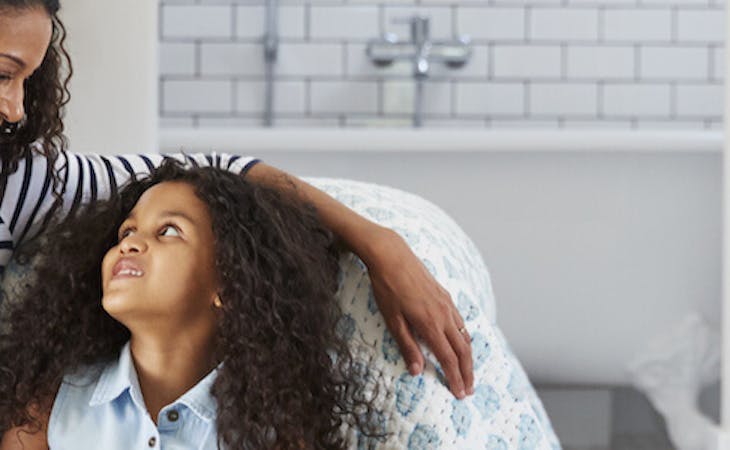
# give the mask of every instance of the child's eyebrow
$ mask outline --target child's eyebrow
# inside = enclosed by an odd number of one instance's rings
[[[197,226],[197,222],[190,216],[184,212],[175,210],[170,210],[168,211],[163,211],[160,213],[160,217],[178,217],[183,219]]]
[[[191,216],[186,213],[182,211],[174,210],[166,210],[159,213],[158,217],[166,218],[173,217],[181,218],[197,226],[197,222]],[[123,223],[131,220],[135,220],[135,214],[131,213],[127,217]]]

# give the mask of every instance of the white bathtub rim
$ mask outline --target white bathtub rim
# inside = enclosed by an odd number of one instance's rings
[[[601,152],[676,153],[722,153],[724,134],[720,131],[636,131],[488,130],[458,129],[419,130],[405,129],[329,129],[309,128],[237,129],[215,128],[166,128],[160,130],[160,152],[167,153],[182,151],[189,152],[201,152],[220,151],[251,154],[282,151],[321,152],[558,152],[575,152],[592,153]]]

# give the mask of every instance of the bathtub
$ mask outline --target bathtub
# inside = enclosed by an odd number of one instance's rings
[[[419,194],[444,208],[473,239],[490,269],[497,300],[497,321],[534,382],[541,385],[574,385],[609,386],[628,384],[627,363],[655,335],[665,333],[690,311],[698,311],[719,328],[721,315],[722,205],[722,136],[720,132],[530,131],[347,129],[292,129],[210,130],[164,129],[160,136],[162,151],[221,151],[254,155],[295,175],[339,177],[385,184]]]

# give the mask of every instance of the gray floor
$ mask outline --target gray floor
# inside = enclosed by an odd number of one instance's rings
[[[565,450],[669,450],[674,448],[669,440],[663,418],[655,411],[644,395],[630,387],[605,387],[541,386],[537,385],[537,389]],[[710,417],[717,421],[719,417],[720,392],[718,383],[703,390],[699,403],[702,410]]]

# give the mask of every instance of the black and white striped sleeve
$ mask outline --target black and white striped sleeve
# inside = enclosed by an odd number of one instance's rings
[[[165,158],[174,158],[189,167],[215,167],[244,176],[249,169],[260,160],[254,158],[222,153],[197,154],[184,154],[180,153],[167,155],[147,154],[107,156],[101,155],[83,155],[93,173],[91,179],[95,179],[97,183],[94,190],[91,186],[86,186],[87,198],[84,200],[93,200],[97,198],[106,198],[114,193],[124,184],[128,181],[149,174],[152,170],[160,165]],[[80,184],[82,180],[78,180]]]
[[[44,213],[49,209],[53,199],[51,178],[52,174],[46,159],[38,155],[29,154],[19,162],[17,170],[7,177],[3,196],[0,201],[0,272],[4,272],[4,268],[10,260],[14,251],[27,235],[32,233],[33,224],[43,221]]]
[[[37,154],[29,155],[19,163],[18,170],[9,176],[0,206],[0,275],[11,258],[13,251],[26,239],[40,234],[48,221],[55,199],[53,192],[53,173],[54,169],[64,190],[57,188],[56,192],[62,192],[62,212],[68,213],[81,205],[114,195],[123,184],[130,180],[148,174],[167,157],[183,162],[188,166],[201,167],[217,167],[243,176],[258,160],[254,158],[222,153],[161,155],[157,154],[135,154],[110,156],[61,152],[53,170],[48,166],[46,158]]]

